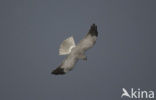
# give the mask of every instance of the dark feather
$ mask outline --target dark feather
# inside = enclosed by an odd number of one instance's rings
[[[59,74],[63,75],[61,74],[65,74],[64,69],[60,67],[57,68],[50,73],[52,74],[59,75]]]
[[[93,25],[91,26],[89,31],[88,34],[90,34],[92,36],[96,36],[97,38],[98,34],[97,27],[95,24],[91,24]]]

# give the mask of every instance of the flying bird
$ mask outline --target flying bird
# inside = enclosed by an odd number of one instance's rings
[[[98,35],[97,26],[94,24],[92,24],[89,30],[89,31],[82,40],[81,39],[77,45],[75,45],[74,38],[72,36],[66,39],[61,43],[59,51],[59,55],[68,55],[58,67],[51,72],[51,74],[60,75],[66,74],[67,72],[72,70],[74,66],[77,62],[77,61],[81,59],[82,60],[87,60],[87,58],[85,54],[85,53],[89,48],[93,47],[96,42],[96,39]]]

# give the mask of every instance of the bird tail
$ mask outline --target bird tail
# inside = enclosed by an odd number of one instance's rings
[[[89,34],[92,36],[96,36],[97,38],[98,34],[97,27],[95,24],[92,24],[88,33]]]
[[[65,74],[64,69],[60,67],[57,68],[51,72],[51,74],[58,75],[60,74],[61,75]]]

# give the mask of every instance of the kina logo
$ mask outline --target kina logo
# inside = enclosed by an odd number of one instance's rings
[[[139,88],[137,89],[131,88],[130,91],[128,91],[124,88],[122,88],[122,93],[121,98],[125,97],[130,98],[145,98],[149,99],[147,98],[153,99],[155,95],[154,92],[155,91],[149,90],[151,91],[142,90]]]

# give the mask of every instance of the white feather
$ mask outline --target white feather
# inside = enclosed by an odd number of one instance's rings
[[[73,47],[74,49],[75,45],[74,38],[72,36],[68,38],[61,43],[59,50],[59,55],[65,55],[70,54],[70,53]]]

